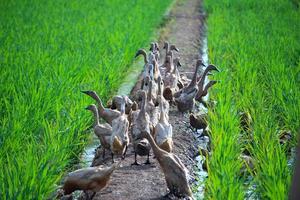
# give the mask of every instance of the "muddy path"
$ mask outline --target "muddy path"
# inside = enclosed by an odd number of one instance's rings
[[[110,183],[107,188],[96,194],[92,199],[108,199],[112,200],[116,199],[167,199],[163,197],[167,192],[167,188],[163,174],[160,169],[159,165],[155,159],[153,159],[153,153],[150,159],[151,165],[130,166],[134,161],[134,152],[131,144],[128,149],[126,159],[122,162],[122,166],[112,174]],[[182,66],[179,70],[184,73],[189,77],[191,77],[197,59],[201,58],[200,48],[201,50],[201,32],[203,24],[203,16],[201,13],[201,0],[190,0],[186,1],[178,0],[168,17],[170,20],[161,32],[159,41],[161,48],[163,41],[168,41],[176,45],[180,50],[179,54]],[[189,124],[188,114],[179,113],[175,106],[170,106],[169,121],[173,127],[174,153],[179,156],[188,169],[191,175],[194,176],[195,158],[198,154],[197,144],[195,136]],[[97,149],[92,165],[111,165],[111,158],[108,152],[104,160],[102,158],[102,151]],[[135,94],[138,88],[140,88],[141,81],[139,80],[133,89],[131,95]],[[138,163],[145,163],[146,157],[138,157]],[[191,184],[194,178],[191,178]],[[120,158],[116,158],[118,161]],[[84,199],[82,196],[80,199]]]

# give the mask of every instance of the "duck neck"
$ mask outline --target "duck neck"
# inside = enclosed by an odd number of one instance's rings
[[[189,85],[188,84],[188,88],[191,88],[195,86],[197,82],[197,74],[199,67],[199,65],[197,65],[192,79]]]
[[[140,51],[139,49],[139,54],[142,54],[144,58],[144,62],[145,64],[149,62],[148,61],[147,54],[145,50],[141,49]]]
[[[203,91],[204,84],[205,78],[205,77],[204,73],[203,73],[198,83],[198,85],[199,91]]]
[[[208,91],[209,88],[213,86],[216,82],[214,81],[209,81],[209,82],[205,87],[203,90],[203,91],[202,95],[205,96],[207,95]]]
[[[164,110],[162,103],[162,98],[164,97],[161,97],[161,100],[159,106],[160,104],[160,123],[166,123],[166,120]]]
[[[96,101],[98,105],[98,109],[99,111],[103,111],[105,109],[103,105],[102,101],[99,96],[96,95],[94,98]]]
[[[155,155],[158,159],[160,158],[162,153],[164,152],[158,147],[153,138],[150,134],[151,133],[146,133],[146,137],[148,140],[150,144]]]
[[[100,124],[99,120],[99,116],[98,111],[96,107],[94,107],[91,111],[93,112],[94,118],[94,128],[95,126]]]
[[[207,73],[211,70],[207,68],[209,67],[207,67],[204,71],[202,75],[198,84],[199,90],[202,90],[203,92],[203,90],[205,79],[207,75]]]

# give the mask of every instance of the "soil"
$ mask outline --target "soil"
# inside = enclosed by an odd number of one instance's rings
[[[97,193],[93,198],[94,200],[103,199],[117,200],[124,199],[169,199],[165,196],[168,192],[164,176],[157,161],[151,155],[150,159],[151,165],[130,166],[134,161],[134,155],[132,146],[130,145],[125,159],[122,163],[121,167],[114,172],[111,178],[110,184],[103,190]],[[168,17],[170,19],[161,32],[159,42],[161,48],[164,41],[168,41],[176,46],[180,50],[179,54],[182,66],[179,70],[183,73],[194,72],[196,60],[201,57],[200,48],[201,50],[201,38],[204,16],[201,12],[201,0],[179,0],[174,6]],[[174,152],[183,162],[193,177],[193,169],[195,165],[194,159],[199,154],[197,148],[195,135],[189,124],[188,114],[180,113],[175,106],[170,106],[169,121],[173,127]],[[92,165],[111,165],[111,157],[108,152],[104,160],[102,158],[102,150],[97,150],[94,160]],[[140,87],[141,81],[140,79],[133,89],[131,95],[135,94]],[[138,157],[138,163],[145,163],[146,157]],[[187,77],[191,77],[192,73],[187,73]],[[192,183],[194,181],[192,177],[190,181]],[[78,199],[84,199],[83,195]],[[114,160],[119,160],[119,157]],[[175,197],[171,199],[177,199]]]

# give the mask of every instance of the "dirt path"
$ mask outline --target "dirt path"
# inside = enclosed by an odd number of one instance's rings
[[[167,188],[164,177],[156,160],[151,157],[150,161],[152,165],[130,166],[134,161],[134,155],[132,146],[129,146],[127,153],[126,159],[124,160],[120,169],[116,170],[112,176],[111,181],[108,187],[95,195],[93,199],[108,199],[112,200],[117,199],[163,199],[163,197],[167,192]],[[162,46],[162,41],[166,40],[176,45],[180,50],[179,54],[181,58],[182,68],[179,70],[184,73],[193,71],[195,66],[196,60],[200,58],[200,36],[202,23],[202,19],[200,11],[201,0],[179,0],[171,12],[169,16],[171,20],[163,30],[160,39],[160,46]],[[173,126],[174,142],[174,153],[180,157],[180,158],[190,171],[190,174],[193,174],[194,159],[197,153],[196,143],[194,135],[189,125],[188,114],[183,114],[178,112],[176,107],[172,106],[170,109],[170,114],[169,116],[170,122]],[[110,165],[111,161],[108,154],[106,160],[101,159],[102,152],[98,151],[92,165],[106,164]],[[138,157],[138,162],[143,163],[146,159],[146,157]],[[140,86],[140,82],[138,82],[132,93],[135,93]],[[188,74],[189,78],[192,74]]]

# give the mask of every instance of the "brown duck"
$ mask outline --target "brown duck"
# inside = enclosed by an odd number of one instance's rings
[[[100,124],[99,122],[99,118],[98,111],[96,105],[92,104],[88,106],[85,108],[93,113],[94,117],[94,123],[93,127],[95,135],[99,138],[101,146],[101,147],[103,150],[102,158],[104,158],[105,154],[105,150],[110,150],[110,140],[112,133],[112,127],[108,124]]]
[[[155,128],[155,132],[154,134],[155,140],[158,146],[162,149],[168,152],[172,152],[173,147],[173,143],[172,136],[173,136],[172,125],[168,122],[166,118],[166,114],[164,111],[163,105],[162,102],[161,104],[163,96],[159,96],[160,114],[160,118]]]
[[[121,112],[117,110],[113,110],[109,108],[105,108],[101,100],[95,91],[82,91],[83,93],[88,95],[93,98],[97,102],[98,106],[98,111],[99,117],[103,118],[105,121],[111,125],[112,125],[112,120],[120,116]]]
[[[188,175],[187,170],[183,163],[181,161],[175,154],[162,150],[155,142],[153,138],[149,133],[145,132],[142,134],[147,138],[150,143],[153,150],[153,152],[158,161],[163,172],[164,173],[167,186],[170,191],[171,194],[173,194],[178,197],[186,197],[194,199],[190,188],[188,182]]]
[[[137,155],[142,156],[148,156],[147,159],[146,164],[150,164],[149,155],[151,147],[149,143],[142,135],[143,132],[147,132],[150,133],[150,118],[146,111],[147,101],[147,99],[146,92],[141,90],[138,92],[142,99],[142,102],[140,110],[139,110],[132,112],[131,119],[131,132],[135,154],[135,161],[132,165],[139,165],[137,162]]]
[[[207,125],[207,120],[206,122],[207,114],[197,114],[199,115],[191,113],[189,117],[190,123],[190,124],[193,128],[200,129],[206,129]]]
[[[131,99],[127,96],[126,95],[120,96],[122,95],[117,95],[115,96],[114,96],[112,100],[111,109],[116,109],[121,112],[121,104],[123,101],[124,98],[125,100],[125,114],[129,114],[132,108],[133,103]]]
[[[112,121],[112,134],[110,142],[110,145],[112,153],[112,162],[114,162],[114,154],[122,155],[122,159],[124,159],[126,154],[127,149],[129,142],[129,137],[128,132],[129,126],[129,122],[126,115],[125,114],[125,106],[126,100],[127,99],[123,98],[123,102],[121,102],[121,115],[117,118]]]
[[[204,88],[205,79],[207,75],[210,71],[214,70],[219,72],[219,70],[213,65],[208,65],[205,69],[198,83],[198,91],[195,97],[195,100],[200,101],[201,101],[202,97],[206,96],[208,92],[208,89],[213,86],[213,85],[217,83],[217,81],[212,80],[208,82],[206,86]]]
[[[115,170],[119,167],[121,162],[113,164],[109,167],[104,167],[100,166],[94,167],[90,167],[77,170],[68,174],[64,181],[63,186],[64,194],[67,195],[77,190],[83,190],[84,192],[91,191],[94,193],[90,199],[92,199],[96,193],[104,188],[108,185],[110,178],[114,170]]]

